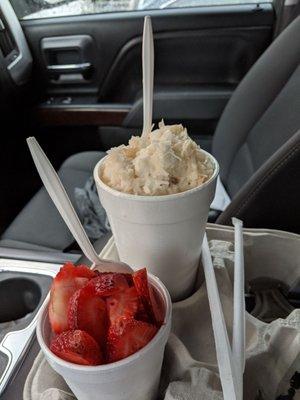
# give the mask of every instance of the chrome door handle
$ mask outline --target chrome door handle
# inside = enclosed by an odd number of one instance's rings
[[[50,73],[54,73],[58,75],[65,74],[85,73],[86,72],[90,70],[92,66],[92,64],[88,62],[84,63],[72,64],[67,64],[49,65],[48,64],[47,69]]]

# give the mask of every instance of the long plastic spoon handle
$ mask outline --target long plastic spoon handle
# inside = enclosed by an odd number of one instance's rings
[[[143,73],[143,130],[142,135],[144,137],[150,133],[152,128],[153,97],[154,66],[154,54],[153,33],[151,20],[150,16],[146,16],[144,20],[143,43],[142,57]]]
[[[236,218],[232,218],[232,222],[235,228],[234,233],[235,252],[234,261],[234,286],[233,329],[232,348],[233,356],[239,379],[241,393],[243,389],[243,375],[245,367],[245,323],[246,325],[245,316],[245,301],[244,262],[243,239],[243,222]]]
[[[27,141],[31,154],[39,174],[43,183],[51,198],[72,234],[85,255],[91,261],[96,264],[102,263],[98,256],[87,235],[69,198],[61,181],[49,160],[34,137],[29,137]]]
[[[224,400],[239,400],[235,368],[233,364],[232,353],[230,345],[224,316],[221,304],[217,283],[206,234],[204,236],[202,248],[202,262],[204,270],[207,290],[210,309],[217,356],[218,365]]]

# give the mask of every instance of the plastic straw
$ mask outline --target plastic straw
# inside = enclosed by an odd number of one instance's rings
[[[243,235],[243,222],[236,218],[232,218],[232,222],[234,226],[234,240],[235,244],[234,247],[235,251],[234,262],[234,286],[233,327],[232,350],[233,357],[236,368],[239,385],[240,394],[240,398],[242,398],[243,388],[243,375],[245,367],[245,312],[244,267]]]
[[[233,360],[231,348],[229,341],[225,320],[222,308],[215,274],[210,252],[206,234],[204,236],[202,248],[202,260],[205,276],[207,290],[209,303],[211,314],[216,350],[218,364],[224,400],[239,400],[239,389],[237,384],[236,373]]]

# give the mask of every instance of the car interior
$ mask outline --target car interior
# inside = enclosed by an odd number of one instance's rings
[[[194,141],[216,158],[221,168],[215,198],[211,206],[208,222],[231,227],[232,216],[242,219],[246,228],[285,231],[300,235],[300,3],[281,0],[249,2],[222,1],[218,4],[192,2],[193,6],[112,12],[51,16],[51,10],[62,5],[54,3],[47,6],[50,17],[21,18],[20,6],[28,0],[0,0],[0,91],[1,145],[0,248],[0,341],[9,330],[8,321],[17,320],[29,312],[35,319],[37,305],[41,305],[46,298],[55,269],[50,266],[70,261],[89,264],[44,188],[32,161],[26,142],[26,137],[35,136],[56,170],[84,226],[89,222],[79,200],[80,193],[87,196],[95,165],[109,149],[127,143],[132,135],[140,135],[143,121],[142,65],[141,60],[144,15],[151,15],[154,36],[155,62],[153,121],[156,126],[162,119],[167,124],[183,124]],[[22,400],[24,383],[40,347],[31,333],[26,355],[21,351],[14,366],[9,370],[5,352],[0,350],[0,399]],[[101,251],[112,235],[108,229],[98,235],[89,235],[97,252]],[[40,274],[28,271],[30,282],[21,275],[21,262],[40,263]],[[20,297],[24,290],[31,294],[31,303],[23,309],[25,299]],[[18,274],[16,286],[1,285],[14,275]],[[2,272],[2,265],[18,267]],[[33,12],[40,7],[38,1],[32,8]]]

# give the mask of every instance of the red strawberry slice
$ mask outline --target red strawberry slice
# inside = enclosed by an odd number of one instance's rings
[[[151,300],[150,292],[148,282],[147,272],[146,268],[144,268],[137,271],[133,274],[133,280],[136,290],[141,301],[143,305],[145,311],[148,315],[149,319],[152,323],[157,324],[157,323],[153,307]]]
[[[151,323],[148,313],[146,312],[142,302],[140,300],[139,302],[138,309],[136,314],[135,315],[134,319],[135,319],[139,321],[148,322],[146,323]]]
[[[95,289],[88,285],[76,291],[69,300],[68,311],[68,325],[69,329],[78,329],[86,331],[89,334],[100,344],[104,344],[107,330],[108,323],[106,305],[105,301],[95,294]]]
[[[123,273],[125,274],[122,274],[126,279],[129,286],[130,287],[134,286],[133,279],[133,278],[132,274],[128,273]]]
[[[163,302],[161,298],[158,294],[153,287],[149,286],[150,297],[153,311],[155,316],[156,326],[160,327],[163,323],[164,322],[165,312]]]
[[[65,360],[76,364],[85,365],[98,365],[103,363],[103,359],[101,350],[97,342],[87,333],[81,330],[73,330],[64,332],[59,335],[52,340],[50,346],[50,350],[59,357]]]
[[[100,275],[90,281],[88,285],[93,287],[97,295],[103,297],[111,296],[120,291],[128,288],[129,286],[126,278],[127,277],[120,273],[101,273]]]
[[[90,279],[97,275],[87,267],[83,265],[76,267],[71,263],[66,263],[60,270],[53,281],[50,294],[49,317],[52,329],[56,333],[60,333],[68,329],[67,313],[68,303],[70,298],[74,293],[74,292],[87,284]]]
[[[112,296],[108,297],[106,301],[109,318],[111,325],[118,325],[119,322],[123,320],[132,319],[137,311],[138,310],[139,302],[138,295],[135,288],[131,287],[117,293]]]
[[[88,267],[85,265],[81,265],[75,266],[71,263],[66,263],[63,267],[67,266],[72,270],[72,274],[76,277],[82,277],[86,278],[91,279],[97,276],[97,272],[92,270]],[[75,271],[74,269],[75,267]]]
[[[154,325],[144,322],[132,319],[125,322],[121,330],[113,326],[110,327],[108,335],[107,348],[108,358],[108,362],[113,362],[118,361],[133,354],[143,347],[156,335],[157,329]]]

